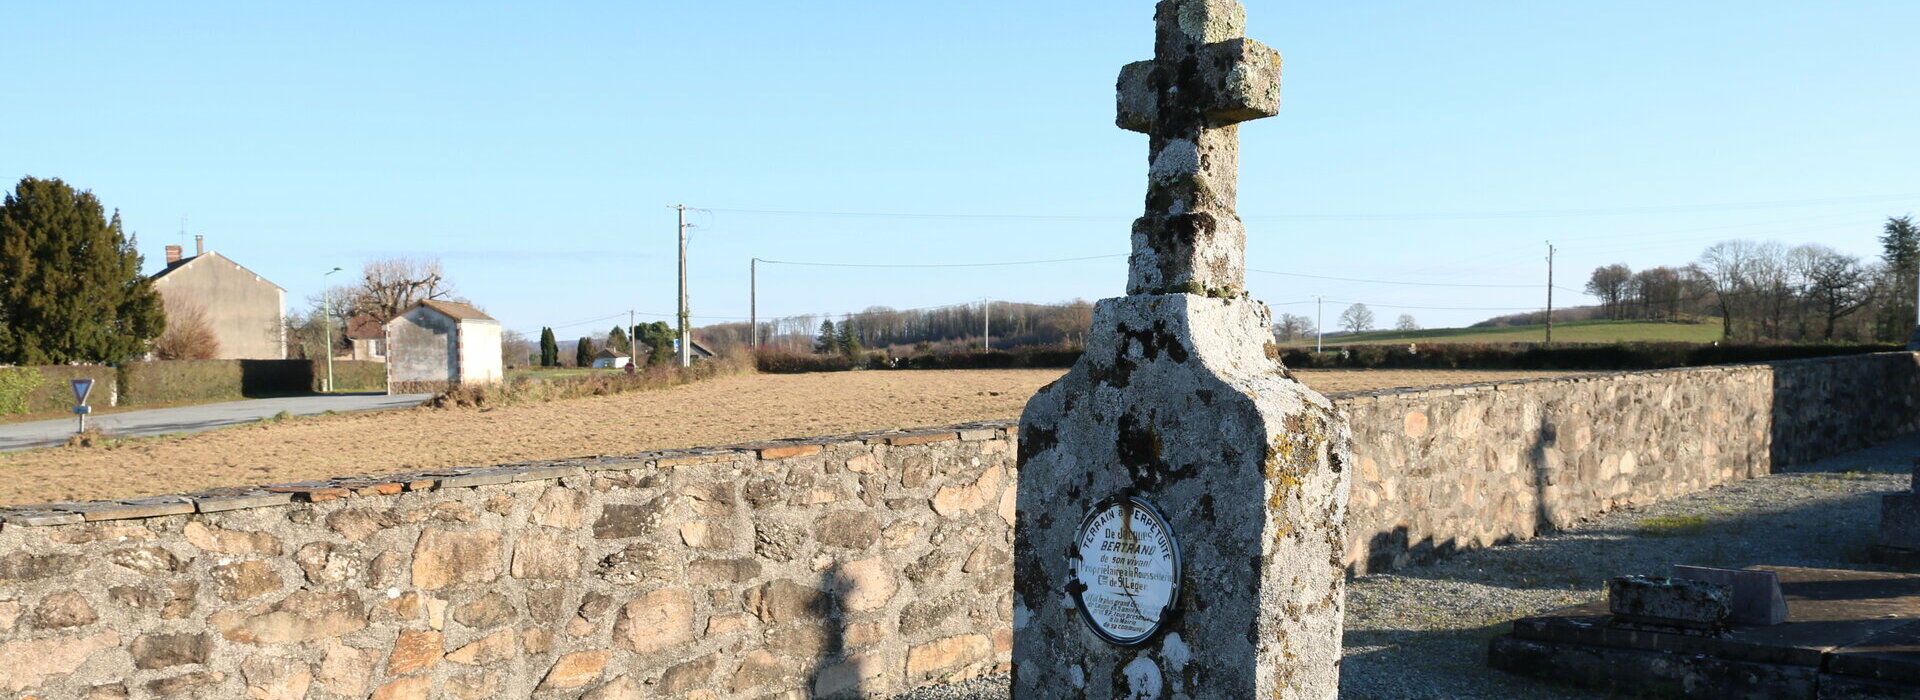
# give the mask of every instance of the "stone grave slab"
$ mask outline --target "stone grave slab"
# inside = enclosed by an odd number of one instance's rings
[[[1764,625],[1781,624],[1787,620],[1787,607],[1779,586],[1777,572],[1761,570],[1740,570],[1697,566],[1675,565],[1672,569],[1672,578],[1703,581],[1727,587],[1732,594],[1729,621],[1736,624]]]
[[[1732,624],[1720,635],[1665,633],[1615,626],[1606,600],[1514,621],[1511,633],[1495,638],[1489,649],[1489,665],[1509,672],[1627,694],[1662,697],[1759,699],[1865,697],[1920,699],[1920,575],[1913,574],[1790,567],[1754,567],[1749,570],[1776,574],[1788,611],[1786,622],[1775,625]]]

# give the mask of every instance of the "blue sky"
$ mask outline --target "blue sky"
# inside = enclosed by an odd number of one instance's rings
[[[670,314],[674,283],[674,203],[693,205],[693,311],[702,323],[747,315],[748,258],[861,263],[971,263],[1122,254],[1144,192],[1146,138],[1112,127],[1112,87],[1119,65],[1151,56],[1152,2],[719,2],[520,5],[481,3],[23,3],[4,10],[0,56],[11,67],[0,125],[0,177],[61,177],[121,209],[154,269],[182,227],[303,299],[319,290],[321,272],[379,256],[441,257],[458,290],[517,330],[553,325],[563,338],[604,330],[628,309]],[[1907,2],[1248,2],[1250,33],[1286,56],[1283,114],[1243,126],[1241,204],[1255,270],[1443,284],[1541,285],[1546,239],[1559,245],[1560,285],[1577,289],[1597,264],[1677,265],[1722,238],[1817,242],[1871,256],[1881,219],[1919,209],[1919,50],[1905,30],[1920,25],[1920,4]],[[883,270],[762,266],[762,317],[1000,299],[1041,302],[1118,295],[1125,284],[1122,258],[1021,267]],[[1427,326],[1457,325],[1544,303],[1542,289],[1382,285],[1252,273],[1250,288],[1279,311],[1312,313],[1311,297],[1372,303],[1383,320],[1409,312]]]

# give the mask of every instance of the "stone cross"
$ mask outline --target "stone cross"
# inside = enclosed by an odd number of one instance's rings
[[[1244,291],[1244,230],[1236,214],[1238,143],[1237,123],[1276,115],[1279,105],[1281,58],[1275,50],[1244,37],[1245,10],[1236,0],[1192,0],[1161,3],[1157,10],[1155,59],[1125,65],[1118,81],[1117,123],[1120,128],[1150,134],[1150,175],[1145,215],[1134,223],[1128,292],[1132,294],[1182,292],[1231,297]]]
[[[1154,60],[1125,66],[1118,83],[1118,126],[1150,135],[1150,172],[1145,214],[1134,223],[1127,295],[1098,302],[1084,353],[1070,372],[1035,395],[1021,416],[1015,533],[1013,695],[1022,698],[1063,698],[1332,700],[1338,693],[1346,563],[1351,557],[1344,521],[1351,459],[1349,427],[1328,400],[1293,379],[1267,352],[1272,314],[1244,292],[1244,230],[1235,213],[1238,123],[1277,113],[1280,59],[1275,51],[1244,38],[1245,10],[1234,0],[1160,0]]]

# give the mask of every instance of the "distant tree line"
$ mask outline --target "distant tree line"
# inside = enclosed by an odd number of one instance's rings
[[[1091,325],[1093,305],[1083,299],[1055,304],[1040,304],[994,301],[989,303],[901,310],[876,305],[858,313],[836,315],[803,315],[760,321],[759,339],[762,347],[797,353],[849,354],[871,349],[886,350],[896,355],[939,348],[966,349],[983,347],[983,334],[991,332],[991,347],[1000,350],[1031,346],[1082,344]],[[717,352],[727,352],[751,344],[753,328],[745,322],[706,326],[698,330],[702,341]]]
[[[1633,271],[1622,263],[1595,268],[1586,285],[1586,291],[1601,301],[1595,312],[1600,318],[1667,320],[1718,317],[1725,339],[1747,341],[1809,341],[1896,342],[1905,341],[1914,328],[1917,266],[1920,262],[1920,232],[1909,215],[1886,220],[1880,239],[1882,250],[1878,260],[1864,260],[1816,243],[1789,247],[1776,242],[1726,241],[1710,246],[1690,265]]]

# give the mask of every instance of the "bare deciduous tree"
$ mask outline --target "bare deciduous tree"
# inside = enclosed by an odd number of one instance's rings
[[[1370,330],[1374,327],[1375,319],[1373,312],[1364,304],[1357,303],[1344,310],[1339,319],[1342,328],[1351,333],[1357,333]]]
[[[444,277],[440,261],[436,259],[388,258],[367,261],[363,267],[363,282],[348,306],[350,313],[367,315],[384,324],[419,301],[426,300],[453,299],[454,290]]]
[[[1603,311],[1609,319],[1622,319],[1622,303],[1633,276],[1632,270],[1623,264],[1613,264],[1595,269],[1586,285],[1585,292],[1600,299],[1602,303]]]
[[[166,321],[165,329],[153,342],[151,348],[155,358],[161,360],[195,360],[214,359],[218,353],[219,344],[202,306],[198,302],[182,299],[162,298]]]
[[[1409,314],[1401,314],[1397,320],[1395,326],[1395,331],[1415,331],[1421,328],[1414,317]]]
[[[1798,272],[1804,281],[1805,295],[1815,311],[1824,322],[1822,340],[1833,341],[1839,320],[1866,305],[1871,299],[1870,277],[1857,258],[1842,254],[1828,247],[1816,244],[1807,244],[1795,248],[1791,254]]]
[[[1283,342],[1314,336],[1317,330],[1312,319],[1304,316],[1292,314],[1282,314],[1280,320],[1275,323],[1273,329],[1276,339]]]

